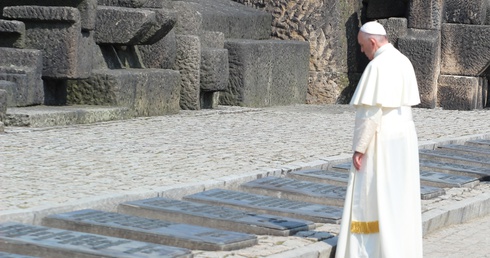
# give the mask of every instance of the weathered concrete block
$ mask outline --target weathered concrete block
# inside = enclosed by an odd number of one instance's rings
[[[480,25],[484,25],[486,20],[487,14],[487,7],[490,3],[488,0],[474,0],[470,1],[464,0],[445,0],[444,22],[449,23],[469,24]]]
[[[169,69],[173,69],[176,60],[177,50],[176,36],[174,30],[171,30],[167,35],[157,42],[151,45],[141,45],[137,46],[143,63],[146,68],[154,68]]]
[[[483,73],[490,63],[490,41],[488,40],[490,37],[490,26],[482,25],[443,24],[441,32],[442,41],[441,44],[441,55],[442,59],[441,68],[441,73],[444,74],[459,75],[474,76],[476,77]]]
[[[432,30],[436,30],[440,29],[442,22],[443,11],[444,5],[445,0],[411,0],[409,5],[408,20],[408,27],[410,28]]]
[[[472,77],[445,75],[439,76],[438,101],[438,106],[448,110],[463,110],[482,109],[482,86],[480,78]]]
[[[404,17],[407,11],[408,7],[408,1],[404,0],[393,0],[389,1],[383,0],[368,0],[367,3],[367,9],[366,13],[368,19],[382,19],[392,17]]]
[[[436,104],[437,83],[437,79],[440,73],[440,37],[438,31],[434,30],[427,30],[409,29],[407,35],[399,39],[398,44],[399,50],[409,58],[413,65],[417,78],[421,101],[420,107],[434,108]]]
[[[95,41],[99,44],[139,45],[140,44],[151,44],[156,42],[165,36],[173,27],[176,21],[176,16],[175,12],[162,9],[158,10],[154,9],[143,9],[116,7],[99,6],[97,9],[97,27],[95,31]]]
[[[92,69],[91,65],[93,40],[91,32],[81,32],[80,17],[78,9],[70,7],[53,7],[31,6],[18,6],[14,7],[6,7],[3,15],[9,18],[23,21],[26,25],[26,48],[43,50],[43,76],[50,78],[85,78],[89,76]],[[46,40],[48,38],[53,40]]]
[[[295,104],[300,103],[306,103],[306,95],[308,84],[309,46],[308,42],[294,41],[289,41],[267,40],[262,41],[256,40],[226,40],[225,47],[229,52],[230,76],[228,88],[223,94],[220,93],[221,103],[228,105],[237,105],[255,107]]]
[[[202,19],[203,19],[202,15],[199,11],[199,4],[191,2],[175,1],[173,5],[174,10],[176,10],[178,14],[177,23],[175,26],[175,33],[178,34],[195,35],[199,35],[202,27]]]
[[[201,51],[200,81],[200,87],[201,91],[222,91],[226,89],[228,85],[229,74],[228,55],[228,50],[224,49],[208,48],[203,48]]]
[[[115,70],[100,70],[94,71],[91,77],[87,79],[69,81],[67,87],[67,104],[74,104],[108,105],[129,107],[133,110],[136,116],[152,116],[178,113],[179,109],[180,87],[180,76],[178,71],[159,69],[119,69]]]
[[[0,10],[7,6],[22,6],[26,5],[45,6],[75,7],[80,11],[81,28],[84,30],[93,30],[95,27],[95,20],[96,14],[97,0],[46,0],[42,1],[38,0],[2,0],[0,3]]]
[[[200,93],[200,76],[201,54],[201,46],[199,37],[191,35],[176,35],[177,47],[177,54],[174,69],[179,71],[181,76],[181,82],[180,105],[182,109],[196,110],[200,109],[199,99]]]
[[[99,5],[108,6],[115,6],[122,7],[135,8],[139,8],[141,7],[149,1],[147,0],[97,0],[97,4]]]
[[[0,80],[5,80],[11,82],[10,84],[4,84],[2,88],[7,91],[8,98],[7,105],[11,107],[20,106],[25,106],[42,104],[44,99],[43,82],[41,78],[42,72],[42,52],[38,50],[26,49],[0,48]]]
[[[202,29],[210,31],[219,31],[224,33],[226,38],[260,39],[269,39],[271,34],[272,15],[267,12],[248,7],[232,1],[226,0],[190,0],[193,2],[199,3],[198,10],[202,15],[203,19],[202,24]]]
[[[26,47],[25,40],[25,36],[26,32],[25,25],[23,22],[18,21],[4,20],[0,20],[0,47],[24,48]]]
[[[378,22],[384,26],[387,32],[389,40],[394,46],[398,46],[398,39],[407,35],[408,31],[407,23],[407,19],[405,18],[388,18],[390,19],[386,19],[378,20]]]

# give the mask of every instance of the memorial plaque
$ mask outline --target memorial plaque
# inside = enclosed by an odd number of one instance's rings
[[[166,221],[133,216],[123,214],[88,209],[53,215],[44,218],[43,222],[46,226],[106,235],[123,238],[185,248],[213,251],[224,251],[237,249],[252,246],[257,243],[257,238],[253,235],[185,224],[179,224]]]
[[[465,145],[479,147],[479,148],[483,148],[490,149],[490,140],[486,140],[480,139],[482,140],[473,140],[467,141],[466,140]]]
[[[488,148],[483,148],[474,146],[462,145],[445,145],[438,147],[439,149],[450,152],[465,154],[477,156],[487,157],[487,159],[490,159],[490,149]]]
[[[455,175],[444,173],[431,171],[421,170],[420,175],[422,183],[425,185],[437,187],[469,187],[471,188],[479,184],[478,178],[465,176]]]
[[[421,185],[421,199],[424,200],[428,200],[445,194],[445,190],[442,188],[435,187],[429,186]]]
[[[325,184],[329,184],[339,186],[343,186],[347,185],[349,178],[349,174],[344,172],[333,171],[319,170],[301,170],[299,171],[291,172],[288,176],[294,179],[301,180],[312,181]]]
[[[426,159],[432,160],[452,163],[456,164],[467,165],[478,167],[490,168],[490,161],[489,157],[485,157],[477,156],[469,154],[455,153],[439,149],[437,150],[420,150],[420,157]]]
[[[7,252],[13,252],[26,255],[30,255],[44,257],[58,257],[62,258],[66,257],[75,258],[114,257],[192,257],[191,250],[137,241],[132,240],[78,232],[52,228],[22,224],[14,222],[9,222],[0,224],[0,250]]]
[[[343,172],[349,172],[352,165],[352,163],[351,162],[348,162],[344,163],[336,164],[332,166],[332,170]]]
[[[314,222],[278,216],[241,211],[231,208],[170,199],[157,197],[153,198],[122,203],[118,208],[119,211],[127,214],[144,217],[172,221],[176,223],[182,223],[199,225],[209,227],[255,234],[286,236],[292,235],[297,232],[314,228]]]
[[[479,178],[477,179],[484,180],[490,177],[490,169],[486,168],[457,164],[445,162],[431,160],[421,159],[420,162],[421,169],[432,170],[430,171],[435,171],[457,175],[472,177]]]
[[[33,256],[28,256],[24,255],[16,254],[1,252],[0,253],[0,258],[36,258]]]
[[[253,193],[271,196],[275,196],[286,199],[328,205],[343,206],[346,191],[346,187],[318,183],[291,179],[287,178],[271,177],[266,177],[248,182],[241,185],[244,190],[253,192]]]
[[[311,203],[294,201],[267,196],[229,190],[219,189],[213,189],[183,197],[187,200],[205,203],[213,205],[233,207],[242,210],[250,210],[255,212],[266,213],[276,215],[308,220],[321,223],[332,223],[339,224],[342,216],[342,208]]]

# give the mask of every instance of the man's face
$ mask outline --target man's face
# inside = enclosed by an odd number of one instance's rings
[[[358,42],[361,48],[361,52],[365,54],[369,60],[372,60],[376,51],[375,45],[376,46],[375,42],[373,39],[369,39],[366,35],[361,32],[359,32],[358,35]]]

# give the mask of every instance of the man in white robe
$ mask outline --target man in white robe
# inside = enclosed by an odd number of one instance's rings
[[[356,107],[356,115],[353,145],[353,157],[336,254],[337,258],[371,257],[376,258],[419,258],[423,257],[422,246],[422,233],[418,141],[410,107],[420,103],[419,93],[413,66],[408,59],[389,43],[385,29],[378,22],[368,22],[361,27],[358,37],[362,52],[371,60],[364,72],[350,103]]]

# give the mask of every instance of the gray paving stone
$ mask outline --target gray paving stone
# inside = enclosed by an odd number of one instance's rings
[[[292,200],[299,201],[338,206],[343,206],[346,191],[346,187],[324,184],[278,177],[267,177],[251,181],[241,185],[242,189],[253,193],[279,197]]]
[[[11,222],[0,224],[0,250],[8,252],[15,252],[27,255],[32,255],[44,257],[71,257],[75,258],[104,257],[192,257],[191,250],[179,248],[136,241],[93,234],[82,233],[78,232]]]
[[[253,235],[229,231],[220,230],[192,225],[174,223],[166,221],[145,218],[116,213],[99,211],[99,210],[86,209],[72,212],[52,215],[42,219],[45,226],[96,234],[99,234],[145,242],[148,242],[191,249],[222,251],[233,250],[252,246],[257,243],[257,238]]]
[[[468,165],[478,167],[486,168],[490,168],[490,159],[487,157],[483,157],[477,156],[470,154],[455,153],[447,150],[437,149],[439,150],[420,150],[419,153],[421,158],[439,161],[448,162],[456,164]]]
[[[156,197],[158,198],[153,198],[123,203],[119,205],[118,210],[120,212],[132,215],[165,220],[181,223],[193,224],[254,234],[276,235],[285,236],[291,235],[303,230],[314,228],[314,223],[309,221],[249,212],[246,212],[230,208],[169,199]]]
[[[342,214],[342,208],[304,202],[295,201],[267,196],[222,189],[213,189],[186,196],[183,198],[190,201],[199,202],[220,206],[226,206],[236,208],[242,210],[248,210],[260,213],[265,213],[280,216],[284,216],[312,221],[322,223],[330,223],[339,224]]]

